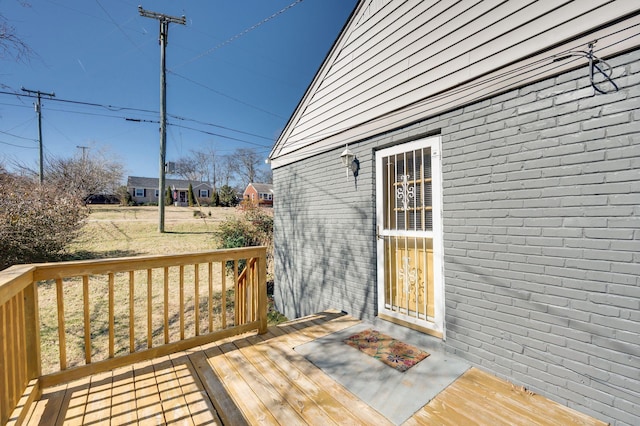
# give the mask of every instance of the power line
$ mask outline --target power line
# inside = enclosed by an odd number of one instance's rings
[[[66,103],[75,105],[95,107],[101,108],[116,112],[123,111],[129,111],[153,114],[158,114],[158,111],[132,107],[128,107],[112,105],[66,99],[55,98],[50,101]],[[267,140],[272,140],[272,138],[265,136],[247,132],[229,127],[171,114],[166,114],[170,117],[183,121],[189,121],[208,126],[256,137]],[[151,122],[159,123],[155,121],[133,118],[117,115],[111,115],[61,109],[49,108],[49,110],[54,111],[72,113],[85,115],[100,116],[110,118],[124,119],[128,121]],[[22,97],[26,97],[35,98],[35,96],[22,94],[14,92],[0,91],[0,94],[11,95]],[[29,107],[25,105],[3,104],[9,106]],[[243,102],[238,100],[238,102]]]
[[[84,115],[118,119],[123,119],[126,121],[137,123],[144,123],[159,124],[160,120],[154,120],[116,115],[110,115],[86,112],[82,111],[76,111],[52,108],[48,108],[49,111],[61,112]],[[271,144],[267,145],[261,144],[243,139],[218,133],[216,133],[183,125],[167,122],[167,126],[182,128],[201,133],[213,136],[217,136],[225,139],[232,140],[261,147],[271,147]],[[170,117],[185,121],[190,121],[207,126],[214,127],[264,139],[273,142],[271,138],[222,126],[177,116],[169,115]],[[5,132],[0,130],[0,132],[10,136],[27,140],[34,140],[29,138],[23,137]],[[55,128],[49,120],[49,125]]]
[[[236,132],[239,133],[264,139],[271,141],[273,141],[273,138],[268,137],[248,132],[237,130],[227,127],[204,122],[198,120],[186,118],[175,115],[168,114],[171,117],[180,120],[189,121],[208,126],[215,127]]]
[[[86,106],[90,106],[104,108],[113,111],[126,111],[124,110],[150,113],[157,114],[158,112],[157,110],[153,110],[130,107],[117,106],[113,105],[95,103],[83,101],[79,101],[67,99],[56,98],[51,100],[53,101],[81,105]],[[27,94],[23,94],[15,92],[1,91],[0,90],[0,94],[13,95],[19,97],[29,97],[33,98],[37,96]]]
[[[118,29],[133,46],[139,49],[139,48],[123,29],[114,19],[104,7],[100,2],[99,0],[95,0],[98,5],[107,16],[109,19]]]
[[[274,13],[268,17],[235,35],[202,53],[187,61],[180,64],[173,69],[178,68],[195,61],[203,57],[208,55],[243,36],[269,21],[275,18],[303,1],[304,0],[297,0],[280,10]]]
[[[13,137],[20,139],[26,140],[34,142],[37,142],[37,140],[30,138],[25,137],[16,135],[5,131],[1,131],[0,129],[0,133]]]
[[[210,132],[204,130],[192,128],[187,126],[169,123],[169,126],[187,129],[214,136],[216,136],[231,140],[237,141],[260,147],[266,148],[270,148],[272,146],[257,143],[237,138],[216,133]]]
[[[50,108],[49,107],[48,111],[62,112],[66,113],[83,115],[110,118],[122,119],[126,119],[126,117],[125,116],[117,115],[111,115],[98,113],[94,113],[85,111],[77,111],[64,109]]]
[[[28,146],[24,146],[11,143],[3,141],[0,141],[1,144],[12,146],[20,148],[29,149],[36,149],[39,147],[37,146],[31,146],[33,147]]]
[[[285,119],[287,118],[262,108],[238,99],[205,85],[187,77],[171,70],[167,70],[167,72],[183,79],[213,92],[219,95],[249,107],[278,118]]]
[[[212,132],[183,125],[176,124],[167,122],[167,126],[181,128],[209,135],[216,136],[226,139],[240,142],[261,147],[270,149],[271,145],[267,145],[261,144],[243,139],[237,138],[230,136]],[[149,120],[139,119],[127,117],[125,119],[126,121],[142,123],[153,123],[157,124],[160,122],[157,120]],[[246,134],[251,135],[250,132]]]

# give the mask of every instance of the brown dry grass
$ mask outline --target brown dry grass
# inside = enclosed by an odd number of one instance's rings
[[[92,206],[90,216],[79,237],[69,247],[72,258],[79,259],[146,255],[187,253],[216,249],[214,235],[219,223],[227,219],[239,217],[241,213],[237,208],[208,208],[166,207],[165,212],[165,233],[158,233],[158,207],[151,207]],[[204,218],[194,217],[194,213],[200,211],[204,212]]]
[[[69,248],[70,259],[88,259],[161,254],[174,254],[207,251],[217,248],[214,234],[219,223],[229,218],[242,215],[236,208],[203,208],[204,218],[195,218],[193,208],[167,207],[165,214],[165,233],[158,233],[158,207],[92,206],[90,216],[80,235]],[[151,325],[153,347],[162,344],[164,340],[163,309],[164,305],[163,270],[153,269],[150,287],[147,283],[147,271],[137,271],[134,275],[134,320],[129,319],[129,274],[115,274],[115,346],[116,356],[129,352],[129,323],[134,322],[134,345],[137,350],[146,347],[149,327],[146,314],[147,299],[153,303]],[[83,295],[82,279],[78,277],[64,280],[64,309],[67,362],[69,367],[85,364],[84,341]],[[53,280],[39,285],[42,357],[43,373],[59,370],[58,323],[56,301],[56,285]],[[90,276],[89,281],[89,300],[91,316],[92,362],[108,358],[108,276]],[[209,332],[208,299],[209,294],[207,265],[200,265],[198,284],[196,286],[194,266],[184,268],[184,333],[187,338],[195,335],[195,297],[197,286],[199,297],[200,333]],[[170,268],[169,303],[169,334],[171,342],[180,338],[180,302],[179,267]],[[217,302],[213,311],[213,330],[221,329],[222,265],[214,265],[212,277],[213,290],[212,299]],[[233,289],[227,289],[227,316],[229,324],[233,324]]]

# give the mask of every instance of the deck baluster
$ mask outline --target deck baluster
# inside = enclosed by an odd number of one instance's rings
[[[63,280],[60,278],[56,278],[56,291],[57,305],[58,325],[59,350],[60,368],[62,370],[66,370],[67,366],[66,355],[66,347],[65,324],[64,311]]]
[[[84,335],[85,357],[85,363],[90,365],[91,361],[91,332],[90,319],[89,296],[89,278],[86,274],[82,276],[83,290],[83,302],[84,324]]]
[[[266,275],[262,271],[266,254],[265,247],[248,247],[203,253],[90,260],[15,266],[0,272],[0,424],[23,421],[32,402],[38,398],[42,389],[180,351],[254,330],[266,332],[266,304],[266,295],[261,295]],[[57,343],[59,361],[42,374],[41,333],[50,329],[55,336],[46,340]],[[138,348],[136,342],[136,303],[147,307],[147,348]],[[180,305],[178,309],[170,304],[169,269],[179,267]],[[156,307],[160,315],[164,314],[164,344],[153,346],[153,314]],[[207,264],[207,309],[200,311],[200,269]],[[185,280],[192,278],[185,275],[185,265],[194,265],[194,296],[186,307]],[[42,317],[45,321],[41,331],[39,294],[52,300],[51,315]],[[180,321],[180,341],[170,342],[170,317]],[[136,274],[147,274],[146,304],[141,290],[136,288]],[[67,343],[71,347],[78,347],[85,352],[77,356],[67,351]],[[107,322],[103,336],[93,336],[91,332],[102,328],[101,322]],[[189,337],[185,332],[187,316],[196,322],[193,329],[188,323]],[[154,286],[154,269],[164,271],[164,277],[155,276],[158,283]],[[154,306],[153,299],[164,300],[164,307]],[[244,270],[239,271],[240,260],[247,261]],[[220,310],[220,323],[213,319]],[[215,264],[220,266],[219,280],[217,273]],[[48,281],[54,285],[38,285]],[[195,314],[191,318],[192,301]],[[235,293],[231,300],[228,291]],[[232,270],[226,267],[232,261]],[[128,301],[129,306],[119,306]],[[106,304],[106,312],[100,309]]]

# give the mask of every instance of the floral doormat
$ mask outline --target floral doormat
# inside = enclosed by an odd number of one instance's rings
[[[344,340],[343,342],[377,359],[401,372],[405,372],[412,367],[430,355],[430,354],[411,345],[404,343],[372,329],[368,329],[351,336]]]

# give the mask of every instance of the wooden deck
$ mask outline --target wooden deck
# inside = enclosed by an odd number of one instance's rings
[[[26,424],[106,425],[161,424],[199,425],[212,424],[242,425],[247,424],[318,425],[341,424],[386,425],[391,423],[291,348],[359,323],[354,318],[336,313],[323,313],[270,328],[265,335],[249,334],[90,377],[43,391],[42,397],[31,406]],[[406,425],[459,424],[513,425],[604,424],[539,396],[517,388],[473,367],[407,421]]]

